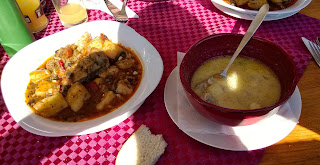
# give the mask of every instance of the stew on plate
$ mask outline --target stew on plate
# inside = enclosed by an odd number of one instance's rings
[[[78,41],[74,43],[61,48],[55,52],[55,54],[35,70],[30,73],[30,80],[25,94],[26,98],[26,103],[33,109],[34,113],[46,118],[58,121],[75,122],[83,121],[95,118],[111,112],[115,110],[129,100],[135,92],[140,84],[143,73],[143,67],[137,55],[129,48],[124,47],[120,44],[114,43],[102,34],[94,38],[91,37],[89,33],[85,33]]]

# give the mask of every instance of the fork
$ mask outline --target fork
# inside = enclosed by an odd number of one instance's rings
[[[318,65],[320,66],[320,42],[318,37],[317,39],[316,37],[315,42],[316,43],[310,42],[310,45],[315,55],[313,56]]]
[[[115,20],[122,23],[126,23],[128,21],[128,17],[126,13],[125,9],[127,1],[128,0],[124,0],[123,3],[121,10],[118,15],[115,16]]]
[[[304,37],[302,37],[302,40],[311,54],[314,59],[320,68],[320,46],[317,44],[315,44],[320,42],[319,40],[318,42],[319,38],[316,38],[315,42],[317,43],[312,42]]]

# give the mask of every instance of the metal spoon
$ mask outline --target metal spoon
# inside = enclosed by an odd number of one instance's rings
[[[244,47],[253,35],[263,21],[266,15],[269,10],[269,6],[268,4],[264,4],[259,10],[258,14],[256,16],[251,23],[246,33],[241,41],[239,45],[229,62],[225,69],[219,76],[226,77],[228,69],[229,69],[231,65],[239,54]]]

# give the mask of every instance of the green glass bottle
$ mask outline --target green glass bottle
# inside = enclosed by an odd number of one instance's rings
[[[29,29],[19,8],[15,1],[16,0],[0,0],[0,43],[9,56],[10,57],[11,57],[17,52],[24,47],[31,43],[35,40],[33,35]]]

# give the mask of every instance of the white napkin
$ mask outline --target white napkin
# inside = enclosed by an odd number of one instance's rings
[[[112,14],[106,5],[104,1],[105,0],[84,0],[84,2],[86,6],[87,10],[99,10],[103,11],[112,16],[113,16]],[[127,16],[130,18],[138,18],[140,17],[127,6],[126,7]],[[108,0],[113,4],[120,10],[121,10],[122,6],[123,3],[119,0]]]
[[[286,129],[286,125],[291,126],[292,122],[296,124],[298,121],[300,113],[296,113],[292,110],[291,106],[298,106],[293,103],[289,104],[288,102],[274,115],[268,118],[254,124],[246,126],[232,126],[222,125],[211,121],[201,115],[195,110],[193,109],[191,104],[188,101],[182,88],[181,82],[178,76],[178,83],[177,96],[178,104],[177,102],[178,120],[179,125],[182,130],[190,132],[209,134],[218,134],[237,135],[250,134],[254,135],[258,132],[267,131],[266,129],[271,129],[270,131],[276,134],[278,133],[274,131],[274,127],[281,125]],[[185,53],[177,52],[177,64],[178,68]],[[279,133],[283,130],[277,130]]]

